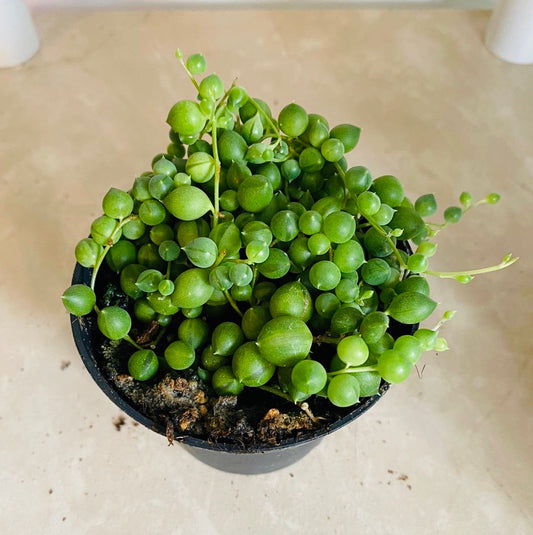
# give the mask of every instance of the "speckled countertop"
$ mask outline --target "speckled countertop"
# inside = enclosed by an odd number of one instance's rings
[[[532,532],[532,322],[531,245],[533,158],[533,68],[506,64],[493,57],[481,43],[489,13],[461,11],[321,11],[284,11],[42,12],[35,17],[43,48],[26,66],[0,72],[0,234],[2,241],[0,292],[0,338],[2,350],[0,389],[0,533],[101,535],[123,533],[290,534],[524,534]],[[510,250],[522,259],[506,272],[491,274],[463,287],[452,281],[436,281],[433,292],[443,309],[456,308],[458,317],[444,330],[452,351],[426,358],[424,373],[395,388],[363,418],[326,439],[297,465],[266,476],[229,475],[204,466],[178,446],[168,447],[165,440],[126,419],[123,426],[114,425],[122,415],[93,383],[78,357],[58,295],[68,286],[73,266],[73,247],[99,213],[100,200],[110,185],[126,188],[167,141],[166,112],[177,99],[191,96],[190,87],[172,54],[179,45],[187,53],[203,50],[211,67],[228,81],[236,76],[252,93],[279,107],[295,98],[310,111],[322,113],[333,123],[349,120],[363,127],[361,142],[349,161],[368,166],[375,176],[390,172],[405,181],[410,195],[434,192],[445,208],[466,188],[477,198],[496,190],[503,196],[499,206],[481,208],[442,236],[434,267],[450,269],[496,263]]]

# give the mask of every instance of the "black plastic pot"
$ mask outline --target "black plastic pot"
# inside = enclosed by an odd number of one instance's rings
[[[187,451],[202,462],[223,471],[244,474],[258,474],[271,472],[288,466],[301,459],[319,443],[321,439],[337,430],[359,417],[374,405],[388,389],[389,384],[382,384],[379,394],[362,400],[355,409],[333,424],[319,430],[286,440],[275,446],[263,446],[244,451],[235,444],[213,443],[193,437],[186,437],[177,439]],[[164,426],[142,414],[132,406],[128,400],[121,396],[114,386],[101,370],[96,357],[93,345],[95,324],[84,317],[71,316],[71,325],[76,346],[87,369],[100,388],[118,407],[135,420],[153,431],[165,436],[167,431]],[[90,270],[77,264],[73,276],[72,284],[90,284]]]

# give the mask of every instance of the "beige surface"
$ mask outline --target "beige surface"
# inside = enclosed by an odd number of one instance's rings
[[[524,534],[532,532],[532,314],[530,239],[533,161],[533,69],[505,64],[487,53],[480,41],[489,15],[485,12],[219,12],[42,13],[36,19],[43,49],[27,66],[0,73],[0,149],[2,272],[0,283],[0,334],[2,357],[0,389],[0,534],[27,534],[247,533],[346,534]],[[458,308],[457,319],[445,329],[452,351],[427,359],[422,381],[415,375],[389,393],[369,414],[326,440],[298,465],[271,475],[250,477],[218,473],[129,420],[118,433],[111,421],[121,414],[93,384],[77,355],[58,295],[70,284],[74,244],[85,235],[110,184],[125,188],[167,142],[166,112],[176,99],[194,96],[172,53],[178,45],[187,53],[203,50],[212,68],[229,81],[238,74],[242,84],[277,107],[295,98],[309,110],[324,113],[333,123],[347,119],[363,126],[363,137],[350,162],[369,166],[375,176],[388,171],[404,179],[411,195],[434,191],[445,208],[466,188],[478,198],[495,189],[503,195],[501,205],[471,212],[460,227],[443,234],[439,253],[432,265],[444,269],[495,263],[510,250],[522,260],[506,272],[479,278],[468,286],[437,280],[434,292],[442,308]]]

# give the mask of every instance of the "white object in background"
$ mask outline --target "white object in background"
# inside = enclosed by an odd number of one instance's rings
[[[23,0],[0,0],[0,67],[11,67],[22,63],[30,59],[37,51],[39,47],[39,43],[35,28],[29,11]]]
[[[485,43],[488,49],[501,59],[515,64],[533,64],[533,0],[500,0],[494,10],[486,32]]]

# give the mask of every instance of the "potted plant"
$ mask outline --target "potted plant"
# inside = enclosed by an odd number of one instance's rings
[[[466,191],[460,195],[460,205],[446,208],[442,224],[427,221],[438,209],[432,193],[410,202],[398,178],[388,175],[373,179],[367,167],[348,166],[345,155],[356,147],[361,129],[348,123],[331,127],[322,115],[310,114],[294,102],[284,107],[275,120],[269,106],[233,83],[227,90],[215,73],[196,80],[207,68],[204,57],[195,53],[185,61],[180,52],[176,53],[198,94],[197,100],[179,100],[168,113],[171,144],[152,160],[151,170],[138,175],[129,191],[112,187],[102,201],[103,214],[91,224],[90,236],[77,243],[74,282],[61,296],[70,314],[76,342],[86,366],[108,396],[131,416],[172,440],[178,439],[206,462],[231,471],[264,472],[291,463],[314,445],[320,437],[354,419],[380,399],[389,385],[406,380],[424,351],[443,351],[448,348],[438,329],[454,315],[449,310],[432,330],[417,326],[432,314],[437,304],[430,296],[429,275],[469,283],[475,275],[504,268],[518,259],[509,254],[495,267],[444,273],[431,270],[427,264],[436,251],[435,236],[474,207],[498,202],[498,194],[490,194],[475,203]]]

